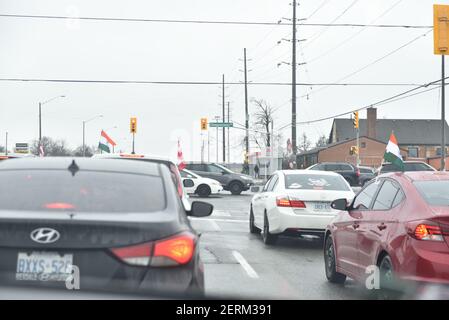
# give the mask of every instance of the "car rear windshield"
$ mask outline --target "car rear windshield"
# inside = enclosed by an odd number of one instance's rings
[[[110,213],[131,212],[152,212],[164,209],[166,205],[164,185],[161,177],[156,176],[92,171],[80,171],[73,174],[67,170],[14,170],[10,171],[0,171],[0,210],[37,211]]]
[[[443,190],[449,190],[449,180],[441,180],[439,181],[415,181],[414,184],[422,196],[429,205],[434,206],[449,206],[449,192],[443,192]]]
[[[427,165],[423,163],[404,163],[404,171],[409,171],[407,172],[416,171],[434,171],[432,168]],[[381,168],[382,173],[389,172],[396,172],[401,170],[392,164],[386,164]]]
[[[319,175],[287,174],[285,180],[285,185],[287,189],[308,190],[322,190],[345,191],[351,191],[347,184],[343,178],[339,176]]]

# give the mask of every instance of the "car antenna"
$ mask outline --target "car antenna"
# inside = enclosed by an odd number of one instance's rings
[[[76,160],[72,160],[72,162],[70,166],[69,165],[68,169],[72,174],[72,176],[76,176],[74,175],[80,170],[78,166],[75,161]]]

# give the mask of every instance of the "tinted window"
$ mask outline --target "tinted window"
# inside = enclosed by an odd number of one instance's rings
[[[0,210],[40,211],[83,212],[104,213],[137,212],[150,212],[163,209],[166,205],[164,188],[162,178],[157,176],[105,172],[81,171],[72,176],[68,170],[29,170],[27,171],[6,171],[0,172]]]
[[[213,165],[208,165],[207,168],[208,168],[208,172],[215,173],[220,173],[220,174],[224,172],[225,171],[221,168],[217,166]]]
[[[414,182],[414,184],[422,196],[429,205],[436,206],[449,206],[449,193],[446,191],[449,190],[449,183],[448,179],[443,181],[418,181]]]
[[[266,183],[264,186],[264,187],[262,191],[264,192],[268,190],[270,184],[273,179],[273,177],[271,177]]]
[[[353,208],[359,210],[364,210],[369,208],[377,189],[378,185],[379,184],[373,183],[369,185],[361,191],[355,199],[353,204]]]
[[[293,174],[287,174],[285,177],[285,186],[287,189],[306,190],[326,190],[347,191],[351,191],[344,179],[340,176],[319,175]]]
[[[391,208],[397,193],[398,193],[399,189],[398,187],[397,187],[391,182],[387,180],[383,184],[377,196],[373,206],[373,210],[387,210]]]
[[[343,171],[353,171],[353,169],[350,165],[342,164],[340,165],[339,166],[340,170]]]
[[[372,169],[364,168],[360,168],[360,172],[364,174],[373,174],[373,170]]]
[[[340,166],[336,164],[326,164],[325,167],[326,171],[340,171]]]
[[[187,167],[187,169],[194,171],[206,171],[205,168],[205,166],[201,164],[188,164]]]
[[[186,178],[195,179],[196,177],[192,175],[187,173],[188,172],[182,171],[180,171],[180,174],[182,178]]]
[[[318,164],[313,166],[309,169],[312,170],[325,170],[325,169],[324,165],[320,164]]]

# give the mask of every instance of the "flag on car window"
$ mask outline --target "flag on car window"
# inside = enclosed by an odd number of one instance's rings
[[[390,136],[390,138],[386,148],[386,151],[384,155],[384,160],[392,164],[401,170],[404,170],[404,164],[400,151],[397,140],[394,134],[394,132],[392,132]]]
[[[177,154],[178,164],[178,168],[180,171],[184,169],[185,169],[186,165],[184,161],[182,149],[181,150],[180,140],[178,140],[178,150]]]
[[[109,145],[114,146],[116,146],[116,143],[107,135],[105,131],[102,130],[101,132],[101,136],[98,148],[103,152],[110,153],[110,149]]]

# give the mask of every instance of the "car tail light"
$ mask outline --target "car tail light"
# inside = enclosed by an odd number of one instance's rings
[[[277,197],[276,202],[278,207],[283,207],[302,208],[306,208],[306,206],[304,202],[300,200],[289,197]]]
[[[134,246],[111,249],[111,252],[118,258],[128,264],[136,266],[144,266],[161,267],[174,266],[186,264],[192,259],[195,249],[195,236],[189,233],[184,233],[174,237],[154,242],[150,242]]]
[[[114,255],[120,259],[128,264],[138,266],[149,266],[150,262],[153,245],[153,243],[146,243],[144,244],[121,248],[116,248],[111,250]]]
[[[192,258],[195,248],[195,243],[193,235],[187,234],[188,233],[165,240],[161,241],[155,243],[154,256],[151,265],[154,266],[167,266],[187,264]]]
[[[425,223],[421,223],[416,226],[412,234],[413,237],[418,240],[431,241],[444,241],[444,240],[443,236],[447,236],[449,234],[444,233],[440,227],[436,225],[432,225]]]

